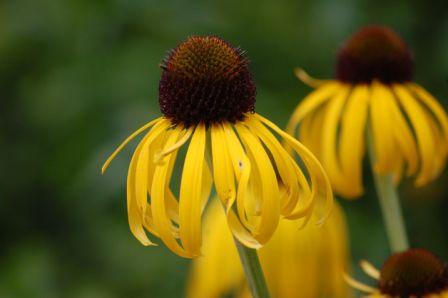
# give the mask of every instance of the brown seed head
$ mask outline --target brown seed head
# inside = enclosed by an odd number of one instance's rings
[[[195,36],[187,39],[171,51],[162,63],[163,72],[159,85],[159,102],[162,113],[176,123],[180,123],[187,126],[203,123],[207,125],[226,121],[233,123],[243,119],[245,114],[254,111],[256,88],[248,67],[248,61],[241,50],[233,47],[225,41],[217,37],[211,36]]]
[[[413,56],[403,40],[393,31],[387,27],[377,26],[367,26],[357,32],[343,45],[338,54],[335,74],[338,79],[345,82],[354,83],[369,83],[375,79],[379,80],[384,83],[404,82],[412,80],[413,76]]]

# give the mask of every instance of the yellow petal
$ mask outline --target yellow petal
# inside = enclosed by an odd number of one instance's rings
[[[322,153],[322,145],[323,139],[321,135],[324,122],[327,111],[329,104],[330,100],[323,104],[318,108],[304,118],[300,125],[299,131],[298,138],[305,146],[317,156],[320,157]]]
[[[346,189],[346,193],[343,194],[348,198],[353,198],[359,196],[363,193],[362,174],[362,164],[365,151],[365,130],[367,115],[369,96],[369,90],[367,86],[363,84],[355,86],[349,98],[344,111],[341,125],[340,146],[340,159],[341,165],[346,181],[350,181],[350,189]]]
[[[207,162],[203,162],[202,177],[202,186],[200,195],[201,199],[201,215],[204,210],[206,206],[211,193],[212,186],[213,182],[213,180],[209,166],[208,166]]]
[[[313,154],[305,147],[293,137],[279,128],[272,122],[258,114],[254,114],[255,117],[282,137],[295,151],[304,163],[311,180],[311,187],[312,191],[311,196],[313,202],[318,201],[318,206],[322,205],[324,211],[318,220],[318,224],[322,224],[329,215],[331,211],[334,202],[333,199],[333,194],[330,182],[322,166]],[[323,198],[323,202],[319,201]]]
[[[438,102],[431,94],[417,84],[411,82],[407,87],[412,89],[417,95],[418,99],[422,101],[435,116],[443,132],[444,139],[446,144],[448,144],[448,117],[442,106]],[[445,149],[448,150],[448,145]]]
[[[296,170],[293,163],[290,158],[289,155],[272,133],[258,120],[252,117],[247,122],[248,126],[256,136],[257,134],[271,154],[282,182],[286,189],[286,193],[287,197],[284,198],[282,206],[282,214],[286,216],[290,215],[295,208],[298,200],[299,192],[299,185],[298,183],[299,179],[296,175]]]
[[[204,241],[203,248],[204,256],[194,259],[192,271],[189,276],[187,297],[194,298],[200,298],[204,297],[211,298],[217,298],[231,289],[240,287],[242,279],[244,281],[244,274],[234,242],[232,235],[227,228],[223,209],[218,200],[212,200],[210,204],[207,208],[204,223],[207,229],[204,229]]]
[[[286,131],[292,135],[295,135],[295,131],[298,124],[302,119],[317,108],[331,97],[340,85],[337,81],[331,81],[323,85],[305,97],[297,107],[293,113],[288,123]]]
[[[262,184],[258,186],[262,189],[262,196],[259,203],[260,209],[260,222],[257,228],[255,238],[261,243],[266,243],[271,237],[277,227],[280,215],[280,196],[275,173],[269,157],[257,137],[244,126],[238,123],[235,126],[248,154],[251,161],[251,175],[258,175]]]
[[[322,132],[319,136],[322,140],[321,151],[321,161],[326,170],[335,191],[342,194],[350,194],[350,185],[346,179],[341,168],[338,156],[338,152],[337,139],[339,124],[343,108],[349,95],[350,87],[348,86],[342,86],[332,99],[328,102],[326,110],[322,112],[323,116]]]
[[[413,83],[409,83],[406,87],[416,94],[416,98],[422,102],[425,107],[430,111],[426,115],[429,120],[436,125],[431,125],[435,136],[437,137],[436,143],[437,157],[438,159],[437,164],[438,166],[435,172],[435,176],[438,176],[445,166],[446,160],[448,153],[448,117],[442,106],[438,102],[431,94],[417,84]]]
[[[433,177],[438,177],[444,168],[446,161],[446,144],[444,141],[444,137],[432,114],[429,111],[423,110],[430,128],[431,128],[431,135],[434,141],[435,151],[433,158]]]
[[[394,171],[397,158],[397,151],[396,144],[394,140],[394,126],[396,125],[393,121],[391,110],[388,108],[389,104],[387,103],[395,100],[388,88],[381,83],[374,81],[371,86],[370,114],[374,148],[375,152],[375,163],[374,168],[380,175],[388,174]]]
[[[317,88],[323,85],[324,84],[329,82],[329,80],[323,80],[314,78],[309,75],[306,71],[301,68],[297,68],[293,70],[297,78],[309,86],[315,88]]]
[[[184,164],[180,189],[179,210],[179,221],[180,225],[179,230],[182,243],[187,252],[194,256],[200,255],[201,237],[201,219],[202,209],[201,194],[203,185],[203,170],[205,159],[206,130],[204,124],[199,124],[196,128],[187,151]]]
[[[193,257],[193,255],[182,248],[176,240],[174,231],[176,230],[167,214],[166,200],[167,188],[170,184],[169,178],[167,180],[171,161],[175,156],[173,153],[165,156],[160,164],[156,167],[151,190],[151,197],[153,220],[155,226],[159,234],[159,236],[168,248],[178,255],[184,257]],[[177,140],[181,131],[179,128],[174,128],[169,134],[164,148],[168,148],[174,144]]]
[[[304,117],[300,124],[299,130],[298,133],[298,139],[306,146],[315,153],[317,149],[314,145],[314,138],[312,128],[313,121],[316,113],[318,112],[314,111],[308,115]],[[322,106],[326,106],[325,102]]]
[[[160,125],[156,125],[153,130],[151,130],[142,142],[142,146],[140,150],[140,153],[136,162],[135,185],[135,190],[137,203],[144,213],[146,212],[146,208],[148,204],[147,199],[149,193],[151,185],[152,177],[154,173],[154,168],[152,159],[150,159],[150,153],[154,152],[157,149],[153,149],[154,145],[161,145],[160,141],[163,137],[162,132],[169,127],[167,123]]]
[[[415,174],[418,169],[419,163],[419,159],[416,142],[412,131],[400,108],[396,98],[393,96],[390,100],[386,102],[388,111],[389,110],[392,117],[393,129],[395,142],[397,143],[399,150],[402,154],[403,158],[406,162],[407,166],[407,175],[411,175]],[[387,91],[391,92],[390,90]]]
[[[239,140],[230,124],[222,124],[224,133],[223,138],[226,148],[231,159],[238,187],[236,196],[237,204],[237,208],[239,219],[245,228],[249,230],[252,234],[255,228],[251,221],[247,218],[248,213],[253,216],[254,212],[248,212],[247,204],[252,198],[248,191],[248,185],[251,172],[251,163],[244,150]]]
[[[414,129],[416,135],[421,161],[421,167],[415,183],[419,186],[426,184],[434,178],[434,163],[435,145],[431,133],[431,128],[429,124],[422,108],[416,100],[402,85],[396,84],[393,88]]]
[[[273,238],[264,246],[258,250],[259,259],[272,297],[288,298],[301,297],[317,297],[348,298],[352,297],[350,289],[343,279],[342,274],[343,270],[347,268],[349,252],[347,245],[346,225],[341,208],[336,208],[324,226],[320,227],[309,225],[298,233],[296,221],[281,220]],[[203,257],[195,258],[188,283],[188,297],[224,297],[230,293],[235,297],[251,297],[250,292],[244,278],[243,270],[232,237],[227,228],[222,206],[212,203],[206,211],[205,224],[210,230],[204,229]],[[325,270],[321,270],[323,263]]]
[[[106,161],[102,167],[101,172],[104,173],[108,167],[110,163],[121,150],[133,139],[141,133],[148,129],[152,126],[161,121],[167,121],[167,120],[160,117],[146,124],[137,130],[133,133],[124,141],[117,148],[109,157]]]
[[[250,248],[255,249],[262,247],[262,243],[261,245],[256,238],[243,226],[237,216],[233,210],[229,210],[227,214],[227,219],[229,227],[231,230],[234,237],[240,242],[244,245]]]
[[[224,131],[221,124],[216,124],[211,127],[212,160],[213,164],[213,172],[215,188],[218,196],[226,208],[227,212],[231,207],[236,197],[236,194],[234,178],[234,172],[232,162],[227,148],[225,132]]]
[[[145,214],[139,203],[137,202],[136,189],[136,184],[137,162],[140,156],[142,150],[148,139],[152,139],[156,138],[169,126],[168,122],[162,120],[156,124],[152,130],[148,133],[142,141],[137,147],[132,157],[128,171],[127,182],[127,198],[128,220],[131,232],[143,245],[155,245],[148,238],[144,229]]]

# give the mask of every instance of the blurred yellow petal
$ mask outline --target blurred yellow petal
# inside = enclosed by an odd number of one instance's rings
[[[203,256],[199,257],[194,260],[194,270],[189,277],[189,283],[187,289],[187,297],[196,298],[202,297],[213,298],[218,298],[230,293],[239,288],[245,277],[242,269],[232,235],[227,227],[224,210],[217,200],[213,200],[207,209],[204,223],[207,227],[204,232]]]
[[[403,86],[396,84],[393,88],[414,129],[416,135],[421,161],[421,165],[419,173],[416,180],[416,184],[419,186],[425,185],[434,178],[434,166],[435,142],[431,135],[431,128],[429,124],[422,108],[416,100]]]
[[[259,250],[260,260],[272,297],[291,298],[299,297],[319,297],[348,298],[353,297],[350,289],[343,279],[343,271],[348,265],[349,254],[345,219],[341,209],[337,207],[324,225],[320,227],[309,225],[299,232],[294,221],[281,220],[278,228],[271,240]],[[210,231],[204,231],[204,243],[203,256],[194,260],[192,266],[188,280],[187,291],[187,297],[224,297],[228,294],[238,298],[250,297],[237,252],[234,246],[232,236],[227,227],[223,208],[216,203],[212,203],[206,211],[205,224],[210,227]]]
[[[395,100],[392,94],[388,89],[388,88],[381,83],[374,81],[371,86],[370,111],[371,126],[373,138],[373,143],[375,154],[375,161],[374,170],[383,175],[393,172],[395,168],[395,164],[397,161],[397,151],[396,144],[394,140],[394,127],[396,124],[392,122],[393,118],[392,117],[391,111],[388,107],[388,102]]]
[[[369,89],[367,85],[356,85],[353,90],[349,98],[346,106],[344,110],[341,126],[340,145],[340,160],[345,179],[350,182],[350,189],[346,189],[344,193],[346,197],[351,198],[359,196],[363,193],[362,174],[362,163],[365,152],[365,132],[369,98]]]
[[[317,88],[330,81],[331,80],[325,80],[317,79],[313,77],[310,76],[304,69],[300,68],[296,68],[295,67],[294,72],[297,78],[309,86],[315,88]]]
[[[335,190],[340,193],[349,193],[351,192],[346,190],[351,188],[344,176],[340,165],[337,147],[337,140],[339,124],[343,108],[349,95],[350,89],[348,86],[344,86],[329,102],[323,118],[322,119],[322,129],[320,137],[322,141],[321,150],[321,159],[322,163],[325,168]]]
[[[438,122],[443,133],[442,134],[446,144],[448,144],[448,116],[446,112],[445,112],[443,108],[433,96],[423,88],[417,84],[413,83],[409,83],[407,87],[414,91],[417,95],[418,99],[422,101],[434,115]],[[448,145],[445,149],[448,151]]]
[[[317,89],[304,98],[294,111],[289,121],[286,131],[292,135],[295,135],[295,130],[299,122],[308,114],[317,108],[331,97],[337,91],[341,84],[334,81],[330,81]]]
[[[396,98],[394,97],[389,101],[387,101],[387,108],[390,112],[392,117],[394,137],[399,149],[407,163],[407,174],[411,175],[415,174],[418,169],[419,163],[419,158],[415,138],[411,129],[401,110]]]
[[[380,271],[374,267],[371,263],[365,260],[360,261],[360,265],[362,269],[366,274],[375,279],[378,280],[380,279]]]
[[[194,132],[185,158],[180,189],[179,208],[179,230],[182,243],[187,252],[194,256],[200,255],[201,237],[201,223],[202,207],[201,196],[203,184],[203,170],[205,159],[205,154],[206,134],[205,125],[199,123]]]
[[[329,105],[328,103],[331,102],[331,98],[320,105],[307,115],[300,121],[298,130],[297,137],[302,143],[304,145],[313,152],[316,156],[320,156],[322,149],[322,143],[321,132],[327,109]],[[291,149],[286,145],[287,151],[291,153]],[[335,90],[335,94],[337,93]]]

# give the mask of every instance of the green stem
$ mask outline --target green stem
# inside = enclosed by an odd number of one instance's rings
[[[390,246],[392,252],[400,252],[409,249],[409,245],[403,217],[400,203],[400,199],[396,188],[393,182],[393,178],[392,174],[384,175],[380,175],[374,170],[375,158],[373,138],[369,129],[368,131],[368,150],[370,158],[372,173],[373,173],[376,190],[383,216],[383,218]]]
[[[253,298],[270,298],[269,293],[258,257],[256,250],[246,247],[238,241],[239,240],[234,239],[240,258],[242,265],[244,269],[245,275],[251,291]]]

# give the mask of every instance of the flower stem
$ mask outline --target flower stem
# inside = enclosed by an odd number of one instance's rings
[[[257,250],[246,247],[237,240],[235,238],[235,244],[237,248],[247,281],[252,294],[253,298],[270,298],[269,293],[258,257]]]
[[[383,218],[390,246],[392,252],[399,252],[407,250],[409,246],[406,230],[401,208],[399,195],[393,181],[393,177],[392,174],[383,175],[379,174],[374,170],[375,158],[373,138],[369,129],[368,132],[368,150],[370,158],[371,167],[374,179],[376,190],[383,216]]]

